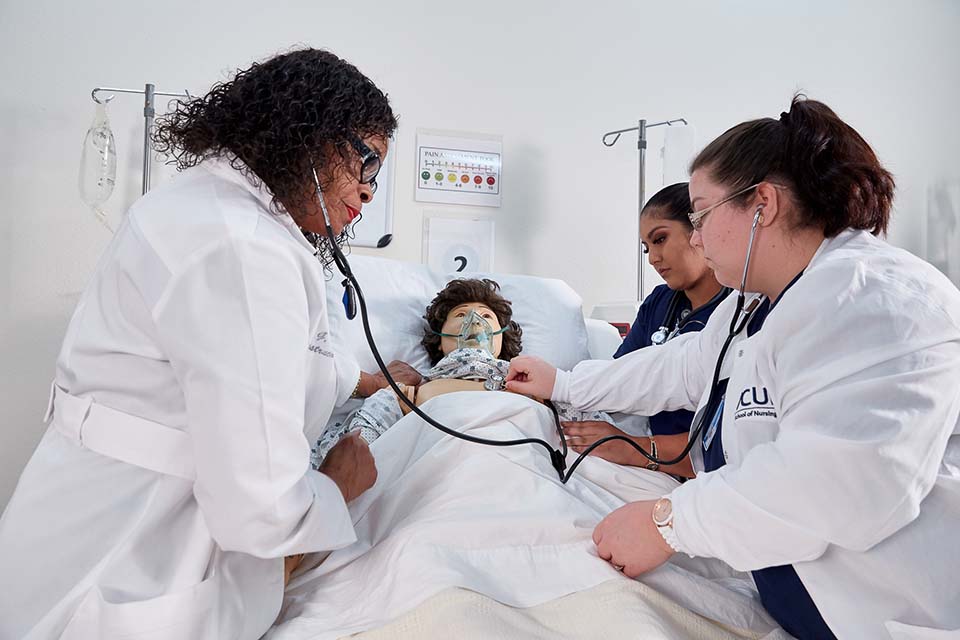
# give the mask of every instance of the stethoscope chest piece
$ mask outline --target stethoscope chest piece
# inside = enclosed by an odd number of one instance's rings
[[[678,290],[673,293],[664,318],[663,323],[651,336],[651,343],[654,345],[664,345],[671,336],[671,325],[673,325],[676,319],[676,314],[677,308],[683,293]]]

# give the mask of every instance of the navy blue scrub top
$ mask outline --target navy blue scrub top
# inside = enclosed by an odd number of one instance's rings
[[[618,358],[626,354],[652,345],[651,336],[668,321],[667,314],[675,292],[666,285],[659,285],[645,299],[628,334],[613,357]],[[702,330],[710,316],[729,291],[715,298],[695,311],[691,311],[691,303],[682,292],[676,292],[679,297],[669,331],[672,331],[678,320],[682,323],[678,334],[696,332]],[[679,410],[662,412],[650,417],[649,423],[652,435],[669,435],[689,432],[694,415],[692,411]]]
[[[826,624],[816,606],[792,565],[784,565],[752,571],[763,605],[771,615],[786,631],[800,640],[815,639],[835,640],[835,636]],[[708,405],[704,415],[711,416],[711,422],[716,421],[716,427],[709,423],[701,438],[701,444],[704,448],[704,465],[707,472],[713,471],[725,465],[722,443],[722,414],[728,379],[718,382],[717,400]],[[775,308],[776,304],[771,305],[769,300],[765,300],[754,313],[747,327],[748,337],[760,331],[768,314]],[[777,302],[799,278],[802,272],[784,290]],[[713,435],[706,444],[711,430]]]

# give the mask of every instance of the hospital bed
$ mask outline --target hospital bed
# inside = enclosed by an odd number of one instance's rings
[[[529,447],[493,448],[449,438],[409,414],[372,445],[379,472],[377,485],[350,505],[359,541],[344,550],[308,556],[290,581],[279,620],[265,637],[271,640],[320,640],[356,634],[362,638],[746,638],[789,638],[766,616],[750,579],[713,560],[680,557],[637,581],[626,578],[596,556],[589,534],[601,516],[630,500],[656,498],[677,485],[671,477],[642,469],[624,468],[596,458],[587,459],[567,486],[560,484],[543,451]],[[501,286],[523,331],[523,351],[567,369],[586,358],[610,358],[621,338],[607,323],[584,320],[579,296],[562,281],[517,275],[491,275]],[[419,265],[357,255],[350,260],[366,296],[373,335],[385,361],[404,360],[423,371],[430,366],[421,344],[424,308],[452,277],[481,277],[485,274],[440,274]],[[494,439],[531,435],[556,440],[552,417],[546,407],[510,393],[488,394],[477,404],[475,391],[434,398],[423,408],[448,425]],[[347,321],[340,300],[342,293],[336,278],[328,283],[327,300],[335,351],[353,356],[365,371],[377,370],[359,319]],[[343,420],[360,402],[354,400],[338,410],[332,421]],[[317,436],[328,425],[309,425],[308,436]],[[626,429],[641,432],[646,425],[634,420]]]

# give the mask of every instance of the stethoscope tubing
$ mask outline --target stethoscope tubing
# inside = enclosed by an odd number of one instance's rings
[[[326,232],[337,268],[344,277],[344,287],[352,286],[355,290],[366,340],[376,361],[388,384],[402,403],[429,425],[452,437],[479,444],[504,447],[529,444],[544,447],[563,484],[567,483],[583,460],[596,448],[614,440],[622,440],[626,442],[652,463],[662,466],[671,466],[684,460],[700,436],[706,422],[704,410],[687,444],[679,455],[672,459],[662,459],[654,456],[633,440],[625,436],[613,435],[598,440],[582,451],[570,467],[566,470],[566,457],[568,448],[556,409],[548,400],[546,404],[553,414],[562,448],[557,449],[538,437],[499,441],[479,437],[457,431],[435,420],[419,408],[401,389],[390,373],[377,347],[371,331],[365,298],[359,283],[338,244],[334,234],[318,177],[314,169],[313,173],[324,219]],[[755,299],[738,326],[737,320],[744,311],[744,295],[742,286],[738,296],[737,308],[731,320],[730,328],[716,364],[710,393],[706,407],[711,406],[717,392],[720,372],[727,351],[733,339],[748,323],[759,301]],[[758,209],[751,232],[744,272],[745,281],[759,213]],[[353,300],[348,288],[347,295]]]

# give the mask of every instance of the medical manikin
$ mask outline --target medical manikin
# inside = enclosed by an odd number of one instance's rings
[[[418,387],[400,385],[407,396],[419,406],[436,396],[459,391],[501,391],[509,368],[509,360],[520,353],[522,329],[512,318],[512,305],[499,294],[499,284],[489,279],[461,279],[452,281],[435,297],[426,310],[424,317],[428,324],[422,343],[431,359],[432,368],[423,374],[423,383]],[[345,434],[356,431],[370,444],[410,411],[389,387],[373,394],[343,422],[332,425],[322,434],[313,451],[313,464],[318,466],[328,452]],[[561,421],[602,420],[615,423],[610,416],[602,412],[582,412],[560,402],[556,407]]]

